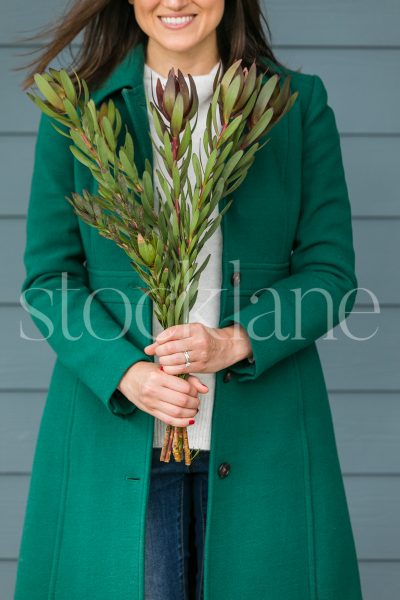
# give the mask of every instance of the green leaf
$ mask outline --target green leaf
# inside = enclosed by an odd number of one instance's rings
[[[232,149],[234,142],[230,140],[223,148],[223,149],[218,156],[217,163],[218,165],[226,161],[227,158]]]
[[[253,143],[258,137],[263,135],[264,132],[272,118],[274,110],[270,107],[266,112],[251,130],[246,137],[245,140],[246,145]]]
[[[212,117],[212,121],[215,133],[218,133],[219,129],[219,128],[216,117],[216,113],[220,97],[221,84],[220,82],[217,86],[213,96],[211,104],[209,110],[211,110]]]
[[[70,131],[70,136],[74,143],[82,152],[90,157],[92,156],[92,155],[89,149],[86,145],[82,138],[82,137],[79,131],[72,129]]]
[[[116,142],[111,124],[109,120],[105,115],[102,119],[102,126],[105,137],[107,142],[109,146],[112,151],[115,151],[116,147]]]
[[[183,97],[181,93],[179,92],[176,97],[172,114],[171,119],[171,131],[174,137],[178,137],[182,126],[182,123],[184,107]]]
[[[225,165],[222,175],[224,179],[228,179],[228,178],[239,162],[243,155],[243,150],[239,150],[229,159]]]
[[[153,217],[153,186],[152,179],[150,175],[146,169],[143,174],[142,180],[143,186],[143,193],[141,197],[143,206],[146,211],[149,215],[149,216]]]
[[[87,102],[86,108],[88,113],[88,117],[90,115],[92,125],[94,130],[98,133],[99,133],[99,126],[97,116],[97,112],[96,107],[93,100],[91,99]]]
[[[189,121],[187,121],[184,132],[180,141],[177,157],[177,161],[181,159],[185,153],[188,147],[191,140],[191,130],[190,126]]]
[[[164,133],[164,148],[166,163],[169,170],[170,171],[172,170],[172,166],[174,161],[173,156],[171,143],[167,129]]]
[[[242,115],[239,115],[231,121],[225,130],[221,137],[221,142],[219,143],[222,143],[228,140],[233,134],[242,122]]]
[[[196,178],[196,185],[201,188],[202,182],[202,175],[201,166],[198,157],[196,153],[192,153],[192,164]]]
[[[208,180],[209,177],[214,167],[217,160],[219,150],[216,147],[211,153],[207,161],[205,170],[204,175],[204,180]]]
[[[180,322],[180,318],[183,307],[184,309],[184,304],[187,297],[187,290],[184,290],[179,296],[176,302],[175,307],[175,322],[178,323]],[[186,306],[186,312],[188,312],[188,306]]]
[[[108,148],[105,141],[101,135],[96,135],[95,143],[97,147],[99,156],[103,167],[107,169],[108,168],[109,158],[109,153]]]
[[[119,153],[119,159],[121,163],[123,169],[126,174],[132,181],[136,183],[137,181],[137,172],[135,172],[135,170],[133,166],[130,162],[125,152],[122,148],[120,148]]]
[[[90,169],[92,169],[93,164],[91,160],[73,145],[70,145],[69,148],[72,153],[76,159],[86,166]]]
[[[180,186],[181,184],[180,179],[180,175],[179,170],[176,164],[173,165],[172,174],[173,183],[174,197],[178,198],[180,194]]]
[[[64,100],[64,106],[69,118],[75,126],[79,127],[80,125],[80,119],[76,110],[74,106],[67,97]]]
[[[60,80],[65,91],[67,97],[70,102],[75,106],[77,102],[76,90],[70,78],[65,69],[60,69],[59,74]]]
[[[161,117],[159,116],[159,112],[152,102],[151,101],[152,111],[152,116],[153,122],[157,135],[161,142],[165,141],[164,140],[164,132],[161,123]]]
[[[64,131],[59,128],[53,123],[51,123],[52,127],[60,134],[69,139],[72,137]]]
[[[132,163],[134,162],[134,146],[132,137],[128,130],[126,128],[126,131],[124,143],[124,149],[127,160]]]
[[[263,85],[259,94],[256,102],[254,108],[254,117],[256,122],[264,112],[267,105],[276,87],[278,80],[278,74],[273,74],[275,75],[271,76],[267,83]]]
[[[44,77],[37,72],[34,76],[34,80],[36,84],[40,91],[46,99],[51,104],[59,110],[63,110],[64,106],[62,101],[52,87]]]
[[[233,109],[238,97],[241,84],[241,80],[239,75],[237,75],[229,86],[223,105],[223,114],[224,122],[227,123],[229,119]]]

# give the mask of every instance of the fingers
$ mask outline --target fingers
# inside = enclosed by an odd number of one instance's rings
[[[158,343],[163,343],[168,340],[173,339],[181,339],[190,337],[192,334],[196,324],[192,323],[188,323],[184,324],[174,325],[167,328],[163,331],[155,338]]]
[[[180,427],[186,427],[194,424],[195,420],[192,418],[179,418],[173,417],[159,410],[155,410],[151,413],[159,419],[169,425]]]
[[[174,391],[167,388],[160,388],[159,394],[155,402],[155,407],[166,412],[172,416],[181,417],[191,417],[195,415],[199,406],[199,399],[197,396],[193,396]],[[159,402],[170,405],[170,406],[161,407],[158,403]]]
[[[200,393],[204,393],[208,391],[208,386],[202,382],[197,377],[193,375],[189,375],[187,379],[187,381],[188,381],[193,384]]]
[[[195,376],[189,376],[186,380],[171,374],[165,372],[162,366],[160,367],[161,375],[159,384],[169,389],[186,394],[196,397],[199,390],[197,386],[194,385],[193,380],[196,379]],[[204,387],[202,391],[204,394]]]

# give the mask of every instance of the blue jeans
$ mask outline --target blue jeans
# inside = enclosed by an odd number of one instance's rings
[[[169,463],[159,461],[161,448],[153,448],[146,526],[145,557],[145,600],[203,600],[203,559],[208,489],[209,450],[200,450],[190,466],[186,466],[184,461],[176,463],[172,455]]]

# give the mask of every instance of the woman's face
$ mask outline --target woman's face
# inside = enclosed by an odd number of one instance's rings
[[[216,29],[222,18],[224,11],[224,0],[138,0],[128,0],[133,6],[137,23],[152,41],[169,51],[178,52],[189,52],[204,45],[209,40],[216,40]],[[177,20],[171,19],[163,19],[163,17],[177,17]]]

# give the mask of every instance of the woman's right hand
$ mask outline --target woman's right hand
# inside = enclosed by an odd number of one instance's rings
[[[197,413],[199,408],[199,402],[198,393],[206,393],[209,388],[195,376],[190,374],[186,380],[178,376],[165,373],[156,362],[138,361],[129,368],[121,379],[118,388],[126,397],[130,401],[139,408],[166,423],[173,426],[186,427]]]

